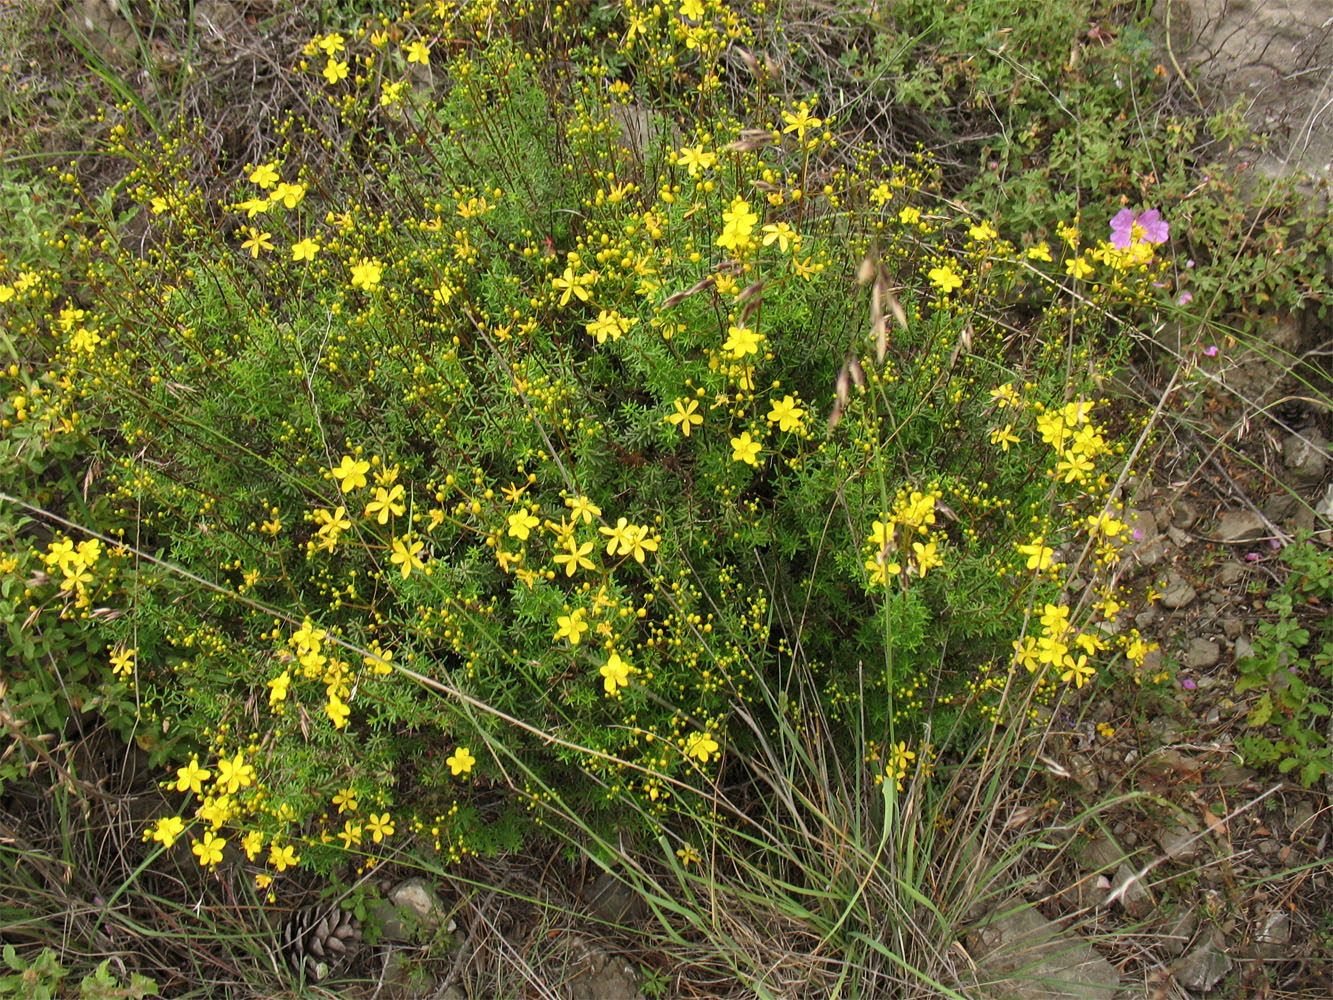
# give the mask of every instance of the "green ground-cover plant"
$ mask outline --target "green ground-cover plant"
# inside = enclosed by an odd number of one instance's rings
[[[324,866],[412,831],[447,859],[514,845],[555,812],[633,837],[677,836],[682,861],[700,861],[689,831],[716,784],[783,753],[771,741],[818,723],[857,734],[838,746],[848,785],[901,787],[993,725],[1023,727],[1031,701],[1082,688],[1112,656],[1143,652],[1112,633],[1119,608],[1109,589],[1067,590],[1071,573],[1103,580],[1123,534],[1115,491],[1121,449],[1104,422],[1091,346],[1115,309],[1156,309],[1167,225],[1154,213],[1123,213],[1104,239],[1066,222],[1050,242],[1007,233],[1006,219],[959,216],[940,200],[928,157],[884,168],[841,147],[814,94],[793,102],[759,91],[738,119],[718,97],[727,43],[750,37],[733,9],[687,0],[678,10],[625,8],[620,26],[636,84],[594,62],[574,67],[524,45],[523,10],[485,10],[442,6],[357,32],[320,34],[294,70],[307,78],[312,111],[275,121],[272,157],[235,166],[212,199],[191,181],[193,130],[153,135],[127,106],[107,150],[131,166],[106,208],[88,201],[63,274],[6,265],[3,309],[25,348],[7,375],[4,420],[44,448],[74,441],[86,479],[43,505],[64,513],[50,536],[17,548],[6,562],[19,708],[44,677],[34,643],[83,641],[104,658],[98,696],[134,711],[133,737],[159,761],[172,760],[183,810],[144,831],[166,845],[188,830],[199,863],[212,868],[230,847],[269,864],[263,886],[296,865]],[[138,212],[151,222],[153,239],[127,246],[117,224]],[[995,304],[1031,300],[1021,329]]]
[[[0,977],[0,997],[12,997],[19,1000],[55,1000],[59,997],[74,994],[63,989],[61,983],[70,973],[61,964],[59,957],[53,949],[47,947],[32,961],[24,961],[11,945],[5,945],[3,958],[11,973]],[[110,970],[111,960],[107,959],[100,963],[94,971],[81,978],[77,994],[82,1000],[127,1000],[158,995],[157,987],[152,981],[135,973],[130,974],[128,983],[123,985]]]
[[[857,4],[838,9],[848,28],[830,38],[830,51],[792,42],[791,58],[810,79],[847,89],[854,110],[889,108],[878,117],[922,131],[947,168],[947,191],[979,215],[1004,216],[1018,230],[1048,238],[1063,221],[1080,215],[1089,224],[1115,212],[1115,201],[1171,208],[1176,231],[1173,268],[1186,327],[1222,320],[1250,334],[1276,309],[1325,309],[1331,275],[1325,246],[1330,217],[1327,202],[1304,191],[1298,177],[1251,184],[1235,150],[1272,148],[1273,140],[1247,126],[1238,107],[1199,106],[1200,93],[1180,78],[1150,5],[1127,3],[1030,4],[1001,0],[956,5],[894,0],[867,11]]]
[[[1238,661],[1237,693],[1260,692],[1245,720],[1252,731],[1236,740],[1248,763],[1276,764],[1281,774],[1295,771],[1302,784],[1309,787],[1333,770],[1327,727],[1329,691],[1333,680],[1333,639],[1317,626],[1318,618],[1307,621],[1302,613],[1308,606],[1324,616],[1324,609],[1333,596],[1333,557],[1306,536],[1285,547],[1279,557],[1291,570],[1277,591],[1265,598],[1265,609],[1275,617],[1260,623],[1255,633],[1252,654]]]

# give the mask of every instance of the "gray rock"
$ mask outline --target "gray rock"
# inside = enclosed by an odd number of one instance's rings
[[[976,962],[975,995],[992,1000],[1112,1000],[1120,987],[1120,979],[1114,968],[1080,935],[1066,930],[1053,921],[1048,921],[1021,900],[996,906],[967,936],[969,949]]]
[[[633,967],[623,961],[614,959],[608,951],[596,944],[570,936],[565,943],[571,975],[566,982],[567,996],[572,1000],[642,1000]]]
[[[1179,723],[1167,716],[1156,716],[1147,723],[1145,728],[1147,733],[1154,745],[1167,745],[1175,743],[1179,740],[1182,734],[1182,729]]]
[[[1091,839],[1082,849],[1081,860],[1086,867],[1093,871],[1108,870],[1123,863],[1129,855],[1113,839],[1103,834],[1099,834]]]
[[[1241,635],[1235,639],[1233,646],[1233,661],[1239,662],[1248,658],[1254,655],[1254,648],[1252,642],[1247,636]]]
[[[1322,479],[1328,467],[1329,443],[1319,431],[1312,429],[1299,434],[1292,434],[1285,439],[1282,446],[1284,465],[1296,480],[1310,483],[1317,482]]]
[[[405,942],[413,940],[413,928],[419,928],[427,934],[432,934],[442,926],[449,917],[435,890],[424,879],[410,878],[396,885],[388,894],[387,903],[377,907],[376,914],[380,921],[383,934],[386,940]]]
[[[1216,642],[1200,638],[1193,638],[1188,644],[1183,661],[1185,667],[1195,670],[1201,670],[1210,668],[1219,662],[1221,655],[1219,646]]]
[[[1227,587],[1233,586],[1244,577],[1247,566],[1238,560],[1230,560],[1219,569],[1217,578],[1220,586]]]
[[[1178,548],[1184,548],[1189,545],[1192,539],[1184,530],[1171,526],[1166,529],[1167,538]]]
[[[1186,530],[1192,527],[1198,520],[1200,515],[1196,507],[1187,500],[1180,500],[1171,508],[1171,524],[1178,529]]]
[[[378,929],[379,939],[384,942],[403,944],[412,943],[414,936],[408,920],[404,919],[403,912],[386,900],[378,903],[374,910],[373,923]]]
[[[1160,942],[1162,949],[1169,957],[1176,958],[1180,956],[1193,938],[1197,925],[1197,919],[1193,907],[1183,906],[1165,922],[1161,930]]]
[[[1155,837],[1163,852],[1168,858],[1185,861],[1193,860],[1199,853],[1202,847],[1202,838],[1198,838],[1198,831],[1190,825],[1177,820],[1170,820],[1157,831]]]
[[[1274,3],[1237,3],[1226,0],[1184,0],[1172,4],[1170,21],[1166,21],[1158,4],[1159,23],[1169,25],[1173,47],[1191,79],[1197,79],[1200,90],[1220,107],[1242,106],[1246,126],[1273,141],[1271,150],[1251,142],[1240,143],[1226,159],[1232,163],[1243,162],[1249,167],[1236,181],[1245,192],[1267,192],[1274,177],[1293,177],[1301,181],[1301,193],[1319,205],[1326,205],[1327,192],[1316,185],[1318,179],[1327,177],[1333,154],[1333,127],[1322,112],[1327,95],[1321,73],[1310,80],[1303,78],[1311,67],[1327,67],[1333,60],[1333,40],[1328,31],[1329,8],[1326,0],[1286,0]],[[1283,131],[1291,123],[1302,123],[1299,136],[1289,136]]]
[[[1117,898],[1128,914],[1136,919],[1147,916],[1152,910],[1154,902],[1150,891],[1137,874],[1128,864],[1121,864],[1112,880],[1112,896]]]
[[[1240,509],[1224,512],[1219,519],[1213,533],[1217,540],[1228,543],[1238,543],[1266,538],[1268,534],[1263,518],[1257,513],[1248,509]]]
[[[1142,568],[1149,568],[1162,560],[1167,553],[1167,543],[1159,533],[1154,515],[1148,511],[1136,510],[1128,513],[1126,520],[1131,529],[1131,543],[1124,551],[1123,558]]]
[[[1244,627],[1244,623],[1242,619],[1236,618],[1228,618],[1221,621],[1221,629],[1228,640],[1235,640],[1242,634]]]
[[[1189,606],[1197,597],[1197,591],[1182,577],[1172,572],[1161,595],[1161,604],[1168,609],[1176,610]]]
[[[638,919],[646,915],[647,907],[641,896],[621,878],[611,872],[603,871],[585,887],[583,895],[585,901],[597,916],[609,921],[619,923],[629,919]]]
[[[1230,969],[1231,961],[1224,951],[1210,940],[1199,945],[1181,960],[1175,971],[1176,978],[1180,985],[1189,990],[1196,992],[1206,992],[1212,989]]]
[[[1256,941],[1265,957],[1282,957],[1290,941],[1291,931],[1289,914],[1283,910],[1273,910],[1265,919],[1256,936]]]
[[[1136,615],[1134,619],[1135,625],[1141,631],[1148,629],[1159,617],[1156,607],[1151,607]]]
[[[1222,765],[1210,774],[1210,782],[1222,787],[1234,787],[1247,785],[1253,782],[1256,776],[1256,771],[1235,763]]]

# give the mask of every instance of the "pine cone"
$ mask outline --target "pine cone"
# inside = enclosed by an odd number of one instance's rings
[[[315,981],[323,980],[347,957],[354,943],[362,939],[358,921],[349,913],[337,908],[308,907],[296,911],[284,922],[280,938],[280,949],[287,961],[298,975],[304,970]]]

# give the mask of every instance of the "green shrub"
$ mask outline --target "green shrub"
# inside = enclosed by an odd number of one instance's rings
[[[4,318],[48,354],[9,369],[3,421],[49,444],[74,441],[89,467],[79,525],[27,543],[7,564],[8,622],[29,683],[38,673],[29,634],[86,642],[106,688],[137,708],[139,744],[180,767],[168,784],[192,801],[144,833],[167,844],[188,830],[201,864],[212,867],[235,845],[281,874],[294,864],[322,867],[410,832],[447,859],[514,846],[562,814],[608,839],[674,833],[683,863],[699,861],[689,834],[722,782],[739,781],[777,733],[837,727],[852,784],[891,797],[984,726],[1025,726],[1032,706],[1094,683],[1098,665],[1137,648],[1112,628],[1119,609],[1105,581],[1123,535],[1114,476],[1124,454],[1099,384],[1114,314],[1160,309],[1158,237],[1138,229],[1119,247],[1064,222],[1048,241],[951,209],[924,154],[885,169],[842,145],[815,97],[788,103],[761,91],[733,114],[722,100],[726,45],[751,37],[732,9],[689,0],[675,8],[624,8],[622,67],[566,64],[529,46],[525,11],[446,5],[365,31],[314,38],[296,70],[308,79],[309,110],[273,122],[274,154],[263,163],[225,164],[208,194],[196,176],[195,128],[153,136],[124,108],[109,151],[132,165],[107,214],[86,216],[92,235],[69,241],[70,270],[20,287],[10,261]],[[544,51],[591,51],[579,28],[561,21]],[[123,244],[116,222],[141,212],[152,238]],[[792,679],[798,671],[819,679],[815,702]],[[70,511],[71,495],[53,488],[47,506]]]
[[[1280,557],[1292,570],[1278,591],[1265,600],[1266,609],[1275,616],[1260,623],[1255,634],[1252,654],[1238,661],[1237,693],[1260,691],[1245,720],[1252,731],[1237,739],[1237,746],[1250,764],[1275,764],[1282,774],[1295,771],[1302,784],[1309,787],[1333,770],[1333,750],[1328,741],[1329,690],[1333,682],[1333,637],[1326,636],[1323,630],[1306,628],[1296,608],[1309,604],[1320,611],[1333,596],[1333,556],[1319,547],[1307,536],[1284,548]]]

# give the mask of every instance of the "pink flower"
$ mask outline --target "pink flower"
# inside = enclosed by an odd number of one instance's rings
[[[1204,349],[1203,353],[1209,357],[1215,357],[1219,352],[1218,346],[1214,344],[1210,344]]]
[[[1193,295],[1191,291],[1186,290],[1179,293],[1177,300],[1177,304],[1182,306],[1190,303],[1193,299]]]
[[[1195,690],[1198,685],[1193,679],[1187,678],[1183,678],[1181,681],[1181,686],[1188,690]]]
[[[1161,218],[1160,210],[1153,209],[1137,214],[1126,208],[1119,211],[1111,220],[1111,236],[1110,241],[1115,248],[1123,250],[1127,249],[1134,243],[1144,241],[1156,244],[1165,243],[1169,236],[1169,224]]]

